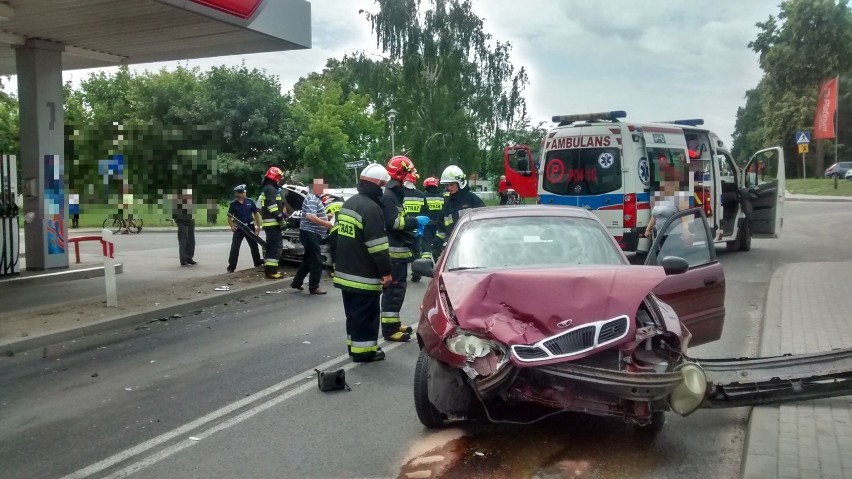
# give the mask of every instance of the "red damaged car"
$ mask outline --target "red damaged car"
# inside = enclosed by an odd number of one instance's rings
[[[663,426],[667,410],[689,415],[705,400],[708,383],[701,368],[686,357],[687,347],[720,339],[724,321],[725,278],[701,209],[682,211],[664,225],[643,266],[631,265],[603,224],[592,213],[580,208],[547,206],[472,209],[462,217],[435,267],[429,260],[416,260],[412,270],[432,279],[422,302],[417,337],[421,350],[414,377],[415,406],[419,418],[426,427],[440,427],[452,421],[476,418],[511,420],[533,411],[537,418],[557,412],[574,411],[620,418],[655,430]]]

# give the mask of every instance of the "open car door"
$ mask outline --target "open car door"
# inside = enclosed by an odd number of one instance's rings
[[[538,196],[538,178],[537,169],[529,146],[525,145],[516,145],[504,147],[504,172],[507,181],[518,194],[522,198],[534,198]]]
[[[682,322],[692,335],[689,345],[694,346],[718,340],[721,336],[725,317],[725,280],[723,268],[717,259],[711,231],[702,208],[693,208],[679,212],[668,219],[653,242],[644,264],[658,266],[664,257],[675,256],[685,259],[690,267],[685,273],[670,275],[654,289],[654,293],[674,309]]]
[[[783,219],[783,213],[785,185],[785,161],[782,147],[774,147],[762,150],[753,155],[746,167],[743,176],[743,186],[741,195],[749,229],[753,237],[765,237],[776,238],[780,236]]]

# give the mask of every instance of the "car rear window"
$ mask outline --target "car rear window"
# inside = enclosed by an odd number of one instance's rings
[[[556,195],[573,196],[597,195],[619,190],[622,185],[621,164],[620,151],[616,148],[578,148],[547,151],[543,174],[542,189]]]

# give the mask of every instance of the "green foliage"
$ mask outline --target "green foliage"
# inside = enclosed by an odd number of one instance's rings
[[[841,77],[840,98],[839,138],[842,143],[852,132],[852,96],[845,93],[852,85],[847,79],[852,72],[852,16],[846,0],[788,0],[781,2],[779,15],[756,24],[761,31],[748,46],[758,53],[764,76],[757,88],[748,93],[746,107],[738,112],[736,130],[734,134],[736,154],[739,161],[757,147],[760,139],[764,145],[781,144],[786,147],[789,172],[799,171],[801,164],[793,140],[794,132],[801,130],[808,130],[812,127],[819,84],[837,75]],[[823,170],[824,162],[822,155],[809,155],[811,167],[817,174]]]
[[[0,91],[0,153],[4,154],[19,155],[19,129],[18,106],[17,98]]]
[[[370,60],[363,54],[347,58],[360,89],[365,90],[374,101],[374,110],[380,116],[390,109],[399,110],[395,124],[396,150],[411,157],[422,176],[438,175],[449,163],[457,163],[467,172],[481,171],[479,167],[502,153],[502,134],[524,124],[527,108],[521,93],[528,82],[524,68],[516,71],[509,59],[511,45],[496,40],[484,30],[483,21],[473,13],[470,1],[464,0],[375,0],[380,9],[378,13],[362,12],[371,23],[379,47],[389,56],[383,61]]]
[[[332,185],[351,185],[353,175],[343,166],[346,161],[352,159],[366,158],[375,139],[383,129],[383,123],[370,114],[369,110],[370,102],[367,96],[358,94],[353,91],[344,95],[342,86],[329,75],[327,76],[313,74],[306,79],[301,79],[294,88],[294,97],[292,112],[298,135],[295,142],[304,162],[316,177],[323,177]]]

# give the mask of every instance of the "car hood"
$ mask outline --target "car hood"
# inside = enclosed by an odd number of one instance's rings
[[[666,276],[661,267],[647,266],[596,266],[590,267],[552,268],[513,270],[469,270],[442,273],[441,279],[458,324],[462,329],[484,333],[505,344],[529,344],[582,324],[626,315],[633,319],[641,302]]]

